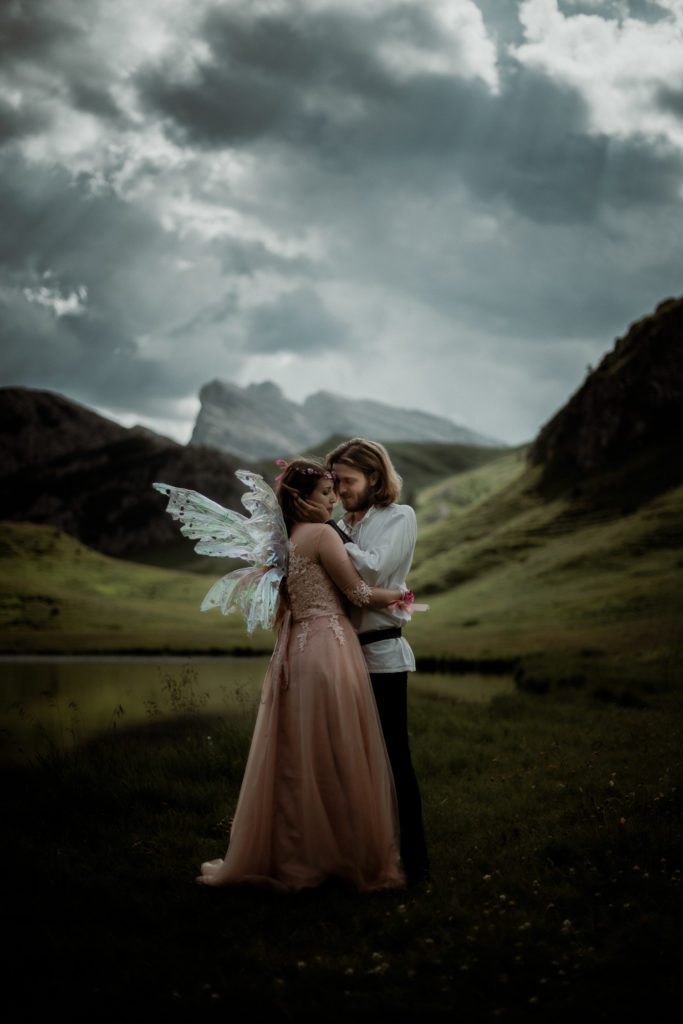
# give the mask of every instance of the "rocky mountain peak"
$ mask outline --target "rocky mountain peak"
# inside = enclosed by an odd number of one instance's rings
[[[264,458],[293,453],[318,445],[332,435],[362,435],[385,441],[426,441],[487,446],[501,446],[501,441],[481,435],[446,418],[414,410],[408,410],[367,399],[356,399],[324,390],[311,395],[301,404],[287,399],[279,386],[269,381],[242,387],[226,381],[215,380],[200,388],[201,405],[190,443],[211,445],[246,458]]]
[[[661,302],[653,313],[632,324],[625,336],[616,340],[613,350],[606,354],[596,369],[589,372],[583,384],[541,430],[529,450],[530,462],[544,466],[545,479],[562,477],[568,480],[600,475],[630,459],[649,457],[648,453],[671,448],[671,472],[683,476],[683,460],[674,453],[681,446],[683,415],[683,297]]]

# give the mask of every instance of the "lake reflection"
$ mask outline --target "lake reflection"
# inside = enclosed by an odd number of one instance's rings
[[[3,759],[21,760],[52,748],[67,749],[100,733],[151,720],[194,712],[212,714],[237,710],[250,711],[255,715],[269,658],[201,657],[166,658],[150,657],[123,658],[114,656],[95,658],[2,659],[0,663],[1,686],[0,725]],[[495,694],[515,692],[512,676],[454,675],[431,673],[410,674],[410,690],[448,698],[480,702],[490,700]]]

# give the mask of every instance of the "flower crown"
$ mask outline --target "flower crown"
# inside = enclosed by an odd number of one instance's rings
[[[296,470],[303,474],[313,475],[328,478],[333,481],[337,479],[334,473],[321,467],[306,466]],[[276,459],[275,464],[283,467],[282,471],[279,475],[275,477],[275,482],[278,486],[281,482],[284,474],[291,464],[283,459]]]

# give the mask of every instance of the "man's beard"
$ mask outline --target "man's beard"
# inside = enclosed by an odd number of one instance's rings
[[[360,495],[353,499],[353,504],[348,505],[344,505],[346,511],[353,512],[363,512],[367,510],[372,503],[371,496],[371,491],[370,484],[368,482]]]

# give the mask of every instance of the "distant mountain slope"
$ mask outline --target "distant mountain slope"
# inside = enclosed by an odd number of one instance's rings
[[[241,387],[225,381],[215,380],[200,388],[201,407],[189,444],[208,444],[250,459],[281,456],[317,445],[332,434],[348,437],[365,436],[384,441],[450,442],[468,445],[504,447],[503,443],[474,432],[445,418],[414,410],[407,410],[374,401],[351,398],[325,391],[310,396],[300,405],[287,399],[278,386],[270,382]]]
[[[196,555],[193,543],[181,536],[177,525],[165,512],[165,499],[150,487],[155,479],[195,489],[228,507],[239,509],[245,489],[233,475],[236,468],[255,469],[272,485],[277,471],[273,459],[251,460],[202,445],[182,445],[142,427],[126,428],[58,393],[21,387],[0,387],[0,486],[3,492],[3,518],[56,526],[102,553],[173,567],[216,574],[216,560]],[[391,453],[404,479],[403,501],[414,501],[416,490],[460,469],[468,469],[498,456],[499,449],[455,444],[390,443]],[[329,438],[316,449],[321,456],[337,444],[338,438]],[[280,450],[289,459],[298,451]]]
[[[147,547],[181,546],[192,551],[192,542],[179,536],[178,527],[165,512],[165,499],[150,486],[156,480],[196,489],[222,504],[237,507],[244,489],[233,475],[239,463],[223,452],[201,446],[189,448],[140,427],[125,428],[58,394],[25,388],[1,388],[0,393],[0,488],[3,494],[3,518],[56,526],[102,553],[123,556]]]
[[[0,391],[0,472],[4,476],[17,470],[41,466],[72,452],[90,450],[121,440],[130,433],[125,428],[88,408],[57,393],[22,387],[2,387]]]
[[[665,490],[683,480],[683,297],[662,302],[654,313],[634,323],[570,399],[540,431],[529,451],[530,462],[543,468],[539,483],[542,493],[549,496],[572,489],[574,495],[609,504],[620,504],[627,510],[637,501]]]

